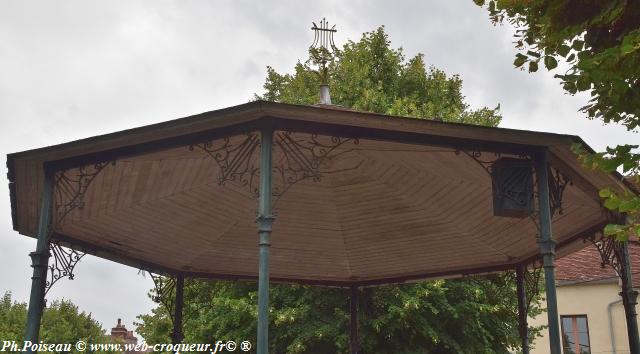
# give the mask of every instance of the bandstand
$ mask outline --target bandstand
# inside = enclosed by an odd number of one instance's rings
[[[638,353],[635,305],[626,245],[602,236],[603,225],[625,217],[609,213],[601,204],[597,190],[610,186],[620,192],[634,190],[618,175],[583,169],[570,147],[575,143],[587,144],[575,136],[486,127],[358,112],[330,105],[302,106],[259,101],[157,124],[9,155],[7,162],[14,230],[38,241],[32,257],[33,274],[26,339],[37,342],[45,292],[60,279],[73,276],[74,265],[86,254],[155,273],[160,295],[175,289],[175,302],[167,304],[173,313],[175,343],[181,341],[182,293],[185,278],[257,280],[259,284],[257,353],[268,353],[268,298],[270,281],[350,288],[354,304],[360,287],[515,270],[517,275],[520,328],[523,344],[527,348],[527,283],[537,271],[544,273],[551,353],[560,354],[561,346],[555,290],[554,259],[593,243],[600,248],[604,263],[613,265],[621,275],[632,353]],[[351,323],[351,351],[358,352],[356,320]]]

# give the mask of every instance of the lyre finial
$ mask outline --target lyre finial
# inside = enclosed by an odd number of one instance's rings
[[[311,28],[314,32],[314,40],[309,50],[312,61],[318,66],[318,73],[321,81],[320,92],[320,104],[331,104],[328,82],[328,71],[327,64],[332,61],[337,51],[333,38],[333,34],[337,31],[334,24],[331,28],[324,17],[320,22],[319,26],[314,22],[312,22],[313,26]]]

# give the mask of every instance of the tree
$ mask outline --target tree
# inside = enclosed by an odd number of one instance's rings
[[[502,275],[459,280],[443,280],[403,285],[360,289],[359,326],[363,353],[507,353],[518,346],[515,286],[511,277]],[[349,291],[345,289],[277,284],[270,288],[270,353],[348,353],[349,303]],[[206,343],[212,340],[251,340],[256,337],[257,309],[257,285],[250,282],[203,281],[191,280],[185,285],[184,332],[186,343]],[[169,341],[171,331],[171,324],[166,308],[159,306],[150,314],[138,316],[137,331],[149,342],[160,343]],[[541,328],[533,328],[531,336],[536,336]],[[533,315],[541,311],[535,306]]]
[[[505,353],[518,346],[515,285],[511,276],[497,275],[485,278],[470,278],[462,280],[442,280],[403,285],[361,289],[360,318],[359,323],[363,353]],[[425,119],[430,117],[445,121],[494,126],[500,122],[499,107],[472,109],[466,104],[461,93],[462,80],[456,75],[449,77],[442,71],[433,67],[426,68],[422,54],[405,61],[402,49],[392,49],[385,28],[381,27],[363,35],[359,42],[347,42],[329,65],[328,77],[333,103],[359,110]],[[297,285],[276,284],[270,288],[270,353],[346,353],[348,349],[349,299],[348,290]],[[206,342],[212,340],[252,340],[256,337],[257,301],[257,285],[252,283],[190,280],[185,288],[184,328],[185,342]],[[281,74],[268,66],[264,93],[254,98],[296,104],[315,104],[318,100],[320,73],[313,71],[309,61],[296,64],[294,74]],[[166,309],[159,305],[152,313],[139,316],[138,331],[148,341],[168,341],[172,328]]]
[[[585,91],[590,93],[591,99],[581,110],[590,119],[600,119],[607,123],[614,122],[624,125],[628,130],[637,132],[640,128],[640,2],[627,0],[598,1],[590,0],[566,0],[496,1],[474,0],[478,5],[487,7],[492,21],[497,24],[507,21],[516,27],[515,39],[516,47],[521,51],[516,55],[514,66],[521,68],[528,67],[529,72],[537,71],[541,62],[549,70],[559,70],[558,61],[562,62],[566,70],[554,76],[561,80],[564,90],[570,94]],[[580,159],[587,167],[608,172],[619,170],[626,174],[629,181],[640,188],[640,156],[637,145],[618,145],[613,140],[605,152],[594,153],[579,146],[574,147]],[[631,193],[619,194],[609,187],[599,192],[607,209],[627,214],[627,225],[607,225],[604,233],[625,240],[632,232],[640,236],[640,196]]]
[[[58,354],[75,353],[82,353],[75,349],[74,345],[80,340],[90,343],[108,343],[112,340],[106,335],[100,324],[87,313],[79,311],[78,307],[69,301],[65,300],[56,300],[46,307],[44,311],[41,326],[40,341],[49,344],[71,344],[73,348],[71,352],[62,352]],[[13,301],[10,291],[5,293],[0,301],[0,341],[14,341],[18,343],[22,343],[26,326],[27,312],[27,304]],[[94,353],[116,353],[114,352],[98,351]]]
[[[19,342],[24,338],[24,333],[26,326],[26,321],[27,307],[26,303],[21,303],[13,302],[10,291],[5,293],[0,301],[0,339],[3,340]]]
[[[501,120],[499,105],[492,109],[485,107],[473,111],[464,101],[464,97],[461,92],[462,81],[457,74],[449,78],[443,71],[433,67],[426,68],[423,55],[419,54],[406,62],[401,48],[393,49],[383,27],[379,27],[376,31],[365,33],[359,42],[350,41],[337,53],[334,61],[329,64],[329,81],[333,103],[358,110],[393,115],[490,126],[497,126]],[[265,92],[262,96],[256,95],[255,99],[295,104],[311,105],[317,103],[320,80],[318,73],[312,69],[309,61],[295,65],[295,74],[279,74],[271,67],[267,67],[267,77],[264,86]]]

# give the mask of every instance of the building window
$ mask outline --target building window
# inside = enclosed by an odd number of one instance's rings
[[[564,354],[591,354],[588,328],[587,315],[567,315],[565,316],[561,316],[562,331],[563,337],[563,350]]]

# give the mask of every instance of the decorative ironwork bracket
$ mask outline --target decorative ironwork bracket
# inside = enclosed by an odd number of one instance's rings
[[[573,182],[565,175],[556,168],[552,168],[548,165],[548,170],[549,202],[549,206],[551,219],[553,219],[555,215],[563,215],[563,199],[565,190],[568,185],[573,185]],[[540,232],[539,217],[539,206],[538,202],[539,200],[538,196],[539,196],[538,188],[535,188],[534,195],[535,206],[536,206],[530,216],[531,219],[539,233]],[[536,185],[540,182],[536,180]]]
[[[550,166],[548,167],[550,200],[551,218],[557,213],[562,216],[563,212],[563,200],[564,192],[568,184],[569,185],[573,185],[573,182],[565,175],[556,168],[552,168]]]
[[[490,177],[494,176],[493,175],[492,167],[494,163],[502,157],[502,154],[498,152],[493,153],[494,156],[490,159],[483,159],[483,152],[478,150],[467,151],[465,150],[457,149],[453,152],[457,155],[460,155],[460,153],[463,153],[472,159],[485,170]]]
[[[279,178],[279,184],[274,187],[274,196],[280,197],[290,188],[295,184],[306,179],[310,179],[315,182],[320,182],[325,175],[353,170],[357,169],[361,165],[362,161],[354,166],[344,169],[335,170],[330,167],[328,162],[350,150],[338,151],[338,148],[348,143],[359,144],[359,139],[355,138],[348,138],[332,136],[326,141],[320,141],[317,134],[312,134],[306,139],[299,134],[285,131],[282,131],[275,134],[275,145],[279,148],[282,153],[282,159],[274,164],[273,170]]]
[[[539,296],[540,290],[539,286],[543,267],[541,263],[535,262],[531,265],[531,269],[528,267],[525,268],[524,277],[524,282],[526,298],[525,311],[528,317],[534,297]]]
[[[50,244],[50,253],[53,257],[53,262],[48,266],[49,270],[48,279],[45,284],[45,296],[55,283],[61,279],[66,277],[73,281],[74,277],[74,269],[77,264],[88,252],[86,251],[79,251],[74,249],[62,247],[58,242],[52,241]]]
[[[218,180],[218,185],[224,185],[228,182],[235,182],[244,187],[248,187],[251,193],[257,196],[258,192],[257,181],[259,174],[259,169],[253,160],[253,156],[260,146],[259,135],[255,133],[249,133],[243,141],[238,144],[233,143],[229,137],[226,137],[221,140],[214,140],[198,144],[190,145],[188,149],[192,151],[197,148],[203,151],[211,157],[216,162],[220,169]]]
[[[155,296],[153,297],[153,301],[163,305],[167,311],[169,316],[172,323],[175,321],[174,317],[175,301],[175,297],[176,281],[175,277],[159,275],[148,271],[154,283]]]
[[[84,198],[92,182],[99,173],[108,165],[115,165],[115,161],[110,161],[80,167],[76,169],[59,171],[54,176],[54,190],[53,219],[48,228],[49,235],[53,235],[53,230],[62,223],[64,219],[72,211],[76,209],[82,209],[84,206]],[[54,284],[63,278],[74,279],[74,270],[77,263],[89,252],[85,250],[81,251],[61,246],[57,241],[51,240],[49,246],[49,251],[53,258],[53,262],[48,266],[49,270],[48,280],[45,285],[45,296]]]
[[[76,169],[57,172],[55,175],[54,210],[55,212],[53,226],[58,226],[70,212],[76,209],[82,209],[84,206],[84,199],[89,187],[94,180],[107,165],[115,165],[115,161],[109,161],[81,167]]]
[[[625,273],[624,250],[624,243],[617,241],[612,237],[605,236],[602,232],[585,237],[583,241],[591,243],[597,250],[601,259],[601,267],[604,268],[608,265],[612,267],[618,277],[623,277]]]
[[[362,161],[355,165],[348,168],[335,170],[330,168],[330,161],[350,150],[339,151],[338,148],[349,143],[358,144],[359,140],[355,138],[333,137],[321,138],[316,134],[309,135],[285,131],[278,131],[274,136],[274,150],[278,149],[281,153],[278,160],[274,161],[272,170],[274,177],[273,195],[278,198],[298,182],[308,179],[318,183],[325,175],[356,169],[361,165]],[[233,143],[229,137],[188,146],[191,151],[198,149],[212,157],[219,167],[218,184],[223,185],[229,182],[234,182],[249,189],[249,191],[254,197],[258,196],[258,181],[260,169],[255,155],[260,145],[259,134],[249,132],[241,142]]]

